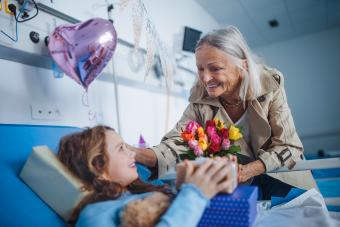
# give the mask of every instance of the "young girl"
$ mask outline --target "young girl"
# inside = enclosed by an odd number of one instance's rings
[[[81,132],[72,134],[61,139],[59,146],[59,159],[77,176],[84,182],[85,190],[93,191],[90,195],[84,198],[74,210],[69,224],[79,226],[117,226],[121,225],[121,217],[124,216],[124,208],[129,202],[144,199],[159,205],[155,212],[160,212],[161,217],[153,222],[159,226],[195,226],[197,225],[210,199],[219,192],[230,186],[231,182],[231,173],[228,166],[228,161],[222,159],[219,161],[213,161],[209,159],[202,164],[196,166],[191,162],[185,161],[186,168],[183,180],[176,183],[180,185],[179,192],[168,207],[169,202],[173,197],[171,191],[165,186],[155,186],[144,183],[139,179],[136,168],[135,161],[135,153],[129,149],[120,136],[111,128],[104,126],[95,126],[97,127],[87,129]]]

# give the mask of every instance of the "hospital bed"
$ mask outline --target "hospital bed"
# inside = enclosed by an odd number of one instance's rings
[[[55,151],[58,145],[59,139],[64,135],[81,130],[75,127],[49,126],[18,125],[10,124],[0,124],[0,147],[1,151],[0,166],[0,226],[48,226],[52,227],[57,226],[66,226],[61,218],[47,206],[18,176],[25,162],[29,156],[33,146],[42,145],[47,145]],[[340,198],[340,168],[331,171],[321,170],[315,174],[318,185],[321,192],[327,201],[328,197],[332,199],[332,203],[327,206],[334,211],[339,211],[339,204],[333,201]]]

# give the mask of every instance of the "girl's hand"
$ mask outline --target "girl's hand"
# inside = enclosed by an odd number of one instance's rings
[[[232,179],[230,167],[230,162],[225,158],[221,158],[220,160],[216,160],[208,159],[202,164],[196,165],[192,162],[185,160],[184,163],[184,167],[182,173],[183,183],[190,183],[196,185],[202,192],[206,197],[210,199],[220,192],[228,188],[233,184]]]

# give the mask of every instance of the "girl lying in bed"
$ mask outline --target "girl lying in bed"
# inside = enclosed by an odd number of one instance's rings
[[[208,160],[199,165],[188,161],[184,162],[184,171],[180,182],[175,182],[179,189],[176,197],[167,186],[156,186],[144,183],[139,179],[135,164],[135,153],[129,149],[120,136],[111,128],[104,126],[97,126],[78,133],[71,134],[61,139],[59,146],[59,159],[77,176],[84,182],[84,189],[92,191],[90,195],[84,198],[74,210],[69,224],[80,226],[136,226],[180,226],[196,226],[200,219],[210,199],[219,192],[224,191],[232,185],[229,161],[221,158],[216,161]]]

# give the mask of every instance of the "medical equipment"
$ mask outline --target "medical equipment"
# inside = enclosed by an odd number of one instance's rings
[[[15,22],[16,20],[15,27],[15,38],[12,37],[2,30],[1,31],[2,34],[11,40],[15,42],[19,41],[18,40],[18,23],[22,23],[30,20],[36,17],[37,16],[39,11],[37,6],[35,0],[30,0],[18,1],[18,4],[16,5],[13,3],[8,4],[7,0],[5,0],[4,4],[5,12],[10,15],[14,16]],[[36,11],[34,15],[30,17],[29,13],[31,10],[28,6],[30,2],[32,2]],[[19,8],[19,13],[17,13],[17,8]],[[0,6],[2,5],[0,1]]]
[[[35,19],[38,14],[38,6],[31,0],[24,0],[21,6],[17,1],[12,1],[12,3],[8,5],[8,1],[5,1],[4,8],[5,10],[9,9],[12,13],[11,15],[5,14],[0,14],[0,27],[1,31],[0,38],[0,58],[3,59],[13,61],[45,68],[51,68],[52,63],[46,46],[44,42],[40,42],[41,38],[47,37],[49,32],[48,30],[41,28],[50,28],[45,24],[50,24],[52,18],[47,19],[48,15],[41,15],[43,20],[36,21]],[[36,11],[34,15],[29,15],[32,10]],[[26,42],[28,38],[31,42]],[[37,38],[39,35],[39,41]],[[32,4],[36,6],[31,6]]]
[[[39,11],[39,10],[35,1],[36,0],[29,0],[15,1],[18,2],[16,5],[14,0],[10,5],[7,1],[8,0],[5,0],[5,12],[9,14],[14,16],[16,21],[19,23],[22,23],[30,20],[34,18],[38,15]],[[35,14],[32,16],[29,15],[29,12],[32,11],[32,7],[30,7],[30,4],[33,4],[33,8],[35,9]],[[21,17],[17,16],[17,9],[19,9],[19,12],[22,14]]]
[[[37,5],[35,1],[35,0],[26,0],[21,3],[22,4],[18,3],[21,5],[20,12],[22,12],[21,21],[19,15],[16,19],[17,22],[20,23],[26,22],[33,19],[34,18],[39,14],[39,10]],[[31,11],[32,10],[25,6],[30,3],[30,1],[33,3],[35,11],[35,14],[32,16],[31,16],[27,13]]]

